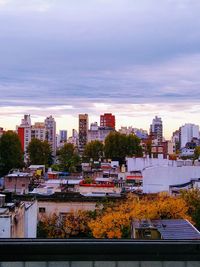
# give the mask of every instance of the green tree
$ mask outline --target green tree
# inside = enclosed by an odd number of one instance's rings
[[[20,140],[17,134],[11,131],[7,131],[9,132],[4,133],[0,139],[0,174],[1,176],[6,174],[13,168],[19,168],[23,167],[24,164],[23,159],[23,153]]]
[[[104,147],[103,143],[98,140],[94,140],[96,141],[92,141],[88,143],[85,147],[84,151],[83,156],[84,157],[88,160],[91,158],[96,161],[103,157]]]
[[[132,134],[128,135],[125,135],[118,132],[111,132],[106,138],[105,140],[105,144],[104,149],[106,158],[110,158],[114,160],[119,160],[120,163],[123,163],[125,161],[125,157],[128,156],[142,156],[142,148],[140,144],[140,139]]]
[[[27,151],[29,155],[29,159],[31,164],[42,164],[46,166],[50,166],[52,163],[52,152],[50,144],[46,141],[42,141],[38,139],[32,139],[28,146]]]
[[[72,172],[76,171],[76,166],[80,164],[80,158],[78,154],[75,149],[74,145],[69,143],[65,143],[64,146],[57,151],[58,161],[59,161],[60,169],[63,171],[68,171]]]
[[[194,151],[194,159],[198,159],[200,156],[200,146],[196,146],[196,147]]]

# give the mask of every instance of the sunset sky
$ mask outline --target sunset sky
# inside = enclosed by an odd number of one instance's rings
[[[72,128],[78,128],[78,113],[88,113],[90,117],[90,122],[99,121],[100,114],[111,112],[116,115],[117,128],[127,126],[141,127],[148,130],[152,120],[155,115],[162,117],[165,137],[170,139],[172,131],[187,122],[200,124],[200,0],[58,0],[0,0],[0,126],[9,129],[15,129],[16,124],[19,124],[24,113],[31,114],[33,122],[43,120],[45,116],[53,115],[56,119],[58,129],[68,129],[70,136]]]

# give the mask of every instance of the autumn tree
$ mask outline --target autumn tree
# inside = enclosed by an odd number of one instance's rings
[[[29,159],[31,164],[39,164],[47,166],[50,166],[52,163],[52,152],[50,144],[46,141],[42,141],[38,139],[32,139],[27,148],[28,156],[29,154]]]
[[[72,211],[66,214],[67,215],[60,216],[55,213],[52,214],[48,216],[43,216],[39,224],[40,230],[39,228],[39,233],[40,233],[42,237],[53,238],[63,238],[84,237],[88,237],[90,232],[90,230],[88,226],[88,222],[90,221],[90,217],[88,212],[79,210],[80,211]]]
[[[23,158],[23,153],[21,145],[20,140],[17,134],[11,131],[8,131],[1,136],[0,141],[0,175],[2,176],[8,173],[11,169],[16,168],[20,168],[24,165]]]
[[[182,197],[186,202],[189,207],[189,215],[191,216],[194,223],[197,228],[200,229],[200,189],[198,188],[192,188],[194,189],[186,190],[181,191],[181,195]]]
[[[76,171],[76,167],[80,164],[80,158],[78,154],[75,149],[74,145],[69,143],[65,143],[63,147],[58,150],[57,153],[60,169],[60,170],[65,171],[69,171],[71,172]]]
[[[90,160],[90,158],[91,158],[96,161],[103,157],[104,146],[103,143],[98,140],[94,140],[96,141],[92,141],[87,144],[86,145],[84,150],[83,157],[84,157],[88,160]]]
[[[132,134],[128,135],[122,134],[118,132],[112,132],[106,137],[105,142],[105,147],[104,149],[106,158],[111,158],[111,159],[120,161],[120,164],[124,162],[126,156],[131,156],[129,157],[136,156],[142,156],[142,148],[140,144],[140,139],[134,135]]]
[[[130,237],[130,227],[132,220],[137,219],[177,219],[182,218],[192,220],[188,213],[189,209],[186,202],[183,198],[179,197],[172,197],[166,194],[162,194],[154,198],[142,197],[141,199],[137,197],[133,196],[129,196],[127,200],[123,203],[112,208],[108,207],[103,214],[96,219],[92,220],[88,224],[95,238],[125,238]]]

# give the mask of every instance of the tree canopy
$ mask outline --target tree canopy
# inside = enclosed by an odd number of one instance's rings
[[[28,146],[27,150],[29,157],[30,163],[33,164],[41,164],[47,166],[47,167],[51,165],[52,163],[52,152],[50,144],[46,141],[42,141],[38,139],[32,139]]]
[[[197,159],[200,157],[200,146],[196,146],[194,152],[194,158]]]
[[[69,143],[65,143],[63,147],[58,150],[57,153],[59,164],[60,170],[64,171],[68,171],[72,172],[77,170],[76,169],[77,166],[80,162],[80,158],[78,154],[75,149],[74,145]]]
[[[142,156],[142,148],[140,144],[140,139],[134,135],[132,134],[128,135],[122,134],[118,132],[112,132],[106,137],[105,142],[105,150],[104,148],[106,158],[110,158],[114,160],[119,160],[121,164],[123,162],[124,162],[126,156]]]
[[[91,158],[96,161],[103,157],[104,151],[104,147],[103,143],[98,140],[94,140],[96,141],[92,141],[86,144],[84,151],[83,156],[84,157],[88,160],[92,159]]]
[[[55,214],[43,217],[40,230],[44,233],[45,232],[47,237],[54,238],[69,238],[75,236],[92,236],[95,238],[130,238],[131,222],[134,220],[151,219],[149,220],[158,219],[187,219],[192,222],[194,222],[189,214],[190,206],[188,206],[187,201],[180,197],[174,197],[163,193],[156,196],[146,196],[138,197],[134,195],[129,195],[128,198],[120,201],[112,202],[105,202],[104,206],[103,203],[93,211],[85,211],[71,212],[62,217]]]
[[[11,169],[15,168],[19,168],[23,167],[24,164],[23,159],[23,153],[21,145],[20,140],[17,134],[11,131],[8,131],[1,136],[0,141],[0,174],[1,176],[7,174]]]
[[[95,238],[130,238],[130,228],[132,220],[137,219],[178,219],[180,218],[192,220],[188,213],[189,208],[186,203],[182,198],[178,197],[171,197],[165,194],[162,194],[153,199],[146,197],[140,199],[134,196],[130,196],[126,201],[119,205],[116,205],[112,207],[108,207],[101,216],[90,221],[89,226]]]
[[[186,202],[189,207],[189,215],[191,216],[194,223],[197,228],[200,229],[200,189],[198,188],[192,188],[194,189],[187,190],[183,190],[181,193],[181,194],[183,198]]]

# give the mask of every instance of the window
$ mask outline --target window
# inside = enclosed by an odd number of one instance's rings
[[[39,213],[45,213],[46,212],[46,208],[44,207],[39,207]]]

